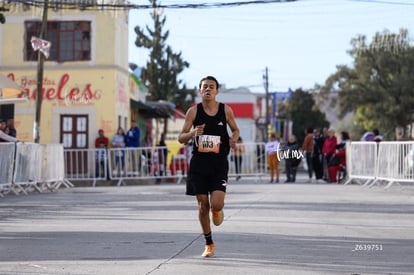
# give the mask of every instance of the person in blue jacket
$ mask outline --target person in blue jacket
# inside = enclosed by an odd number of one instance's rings
[[[137,122],[133,119],[131,122],[131,128],[127,131],[126,136],[126,144],[128,148],[138,148],[140,145],[140,130],[137,126]],[[129,157],[128,158],[130,165],[131,163],[132,173],[136,175],[137,175],[139,170],[139,164],[138,155],[140,155],[137,149],[129,149],[128,152]]]

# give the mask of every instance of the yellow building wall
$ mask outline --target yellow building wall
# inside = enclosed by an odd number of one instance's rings
[[[84,71],[74,70],[76,71],[58,72],[54,71],[50,72],[45,72],[43,84],[43,93],[41,111],[40,133],[41,143],[54,143],[59,142],[59,135],[53,135],[60,131],[60,122],[56,115],[63,114],[89,114],[89,125],[91,136],[95,138],[97,130],[101,128],[109,135],[114,134],[118,125],[118,116],[128,117],[129,103],[129,93],[128,89],[129,75],[124,75],[110,70],[90,70]],[[37,83],[36,78],[25,72],[14,71],[7,74],[11,78],[24,89],[29,99],[27,103],[16,104],[15,109],[15,120],[18,131],[18,138],[27,141],[32,141],[33,133],[33,125],[35,117],[37,89]]]
[[[88,61],[60,63],[48,61],[45,65],[59,68],[61,67],[107,65],[105,66],[119,66],[123,69],[128,70],[128,10],[110,11],[91,11],[69,10],[55,10],[48,8],[48,21],[75,21],[80,20],[91,21],[92,60]],[[10,6],[10,11],[6,13],[7,19],[7,24],[0,25],[0,34],[2,38],[0,64],[7,66],[22,66],[35,68],[37,66],[36,62],[30,62],[24,61],[24,21],[42,21],[43,9],[38,7],[28,7],[28,10],[23,10],[23,4],[14,4]]]
[[[48,21],[73,21],[80,20],[91,21],[91,61],[60,63],[46,60],[44,64],[43,93],[40,127],[40,143],[60,143],[60,115],[65,114],[87,114],[89,119],[88,140],[89,147],[94,147],[94,141],[100,128],[104,129],[106,135],[109,139],[114,135],[119,124],[125,128],[129,126],[130,104],[130,97],[136,87],[130,79],[128,68],[128,11],[103,11],[57,10],[49,9],[48,16]],[[11,78],[24,89],[29,98],[29,103],[15,104],[15,122],[18,138],[24,141],[33,141],[33,125],[35,117],[35,101],[37,86],[37,62],[31,62],[24,61],[25,38],[24,21],[29,20],[42,20],[43,8],[29,7],[25,11],[22,4],[12,4],[7,15],[7,24],[0,25],[0,73]]]

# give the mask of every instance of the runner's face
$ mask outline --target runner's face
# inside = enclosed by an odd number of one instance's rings
[[[218,93],[218,92],[215,81],[211,80],[204,80],[201,84],[200,93],[203,99],[214,99],[216,94]]]

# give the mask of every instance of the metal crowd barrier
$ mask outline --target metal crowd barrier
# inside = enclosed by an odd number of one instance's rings
[[[42,160],[41,161],[41,173],[40,182],[41,182],[50,189],[58,189],[62,185],[68,188],[74,186],[71,182],[65,179],[64,166],[64,147],[60,144],[41,144],[40,147]]]
[[[102,159],[103,165],[101,165],[100,160],[96,155],[99,150],[97,149],[64,149],[64,178],[72,182],[75,181],[93,181],[93,185],[95,186],[97,180],[102,180],[109,179],[107,165],[108,162],[107,157],[107,150],[104,150],[105,153]]]
[[[26,194],[30,190],[41,192],[46,188],[51,191],[57,190],[62,183],[67,187],[74,186],[64,178],[64,174],[63,145],[59,144],[51,144],[43,145],[32,143],[0,143],[0,194],[12,192],[17,195],[21,193]]]
[[[3,197],[3,192],[13,191],[12,187],[13,177],[13,173],[14,165],[13,167],[15,152],[15,144],[13,143],[0,143],[0,196]]]
[[[346,146],[346,167],[348,178],[348,180],[344,183],[347,184],[354,180],[357,181],[363,181],[362,184],[368,184],[374,181],[376,177],[376,171],[378,155],[377,153],[378,149],[377,143],[373,142],[348,142]]]
[[[378,162],[376,174],[376,181],[372,185],[380,181],[384,181],[389,183],[385,188],[389,188],[392,184],[396,183],[405,182],[409,182],[414,183],[414,142],[381,142],[379,145]]]
[[[389,188],[395,183],[405,182],[410,183],[414,183],[414,142],[391,142],[384,141],[379,143],[373,142],[351,142],[347,147],[347,165],[348,179],[345,184],[355,181],[365,180],[364,185],[371,186],[384,182],[387,184],[385,188]]]
[[[33,187],[36,191],[41,192],[41,190],[38,184],[41,180],[41,148],[39,144],[31,143],[19,143],[16,147],[15,169],[14,172],[13,183],[21,189],[23,193],[27,194],[25,190],[29,188],[29,186]]]
[[[236,146],[244,146],[244,151],[242,155],[242,159],[239,173],[236,172],[237,159],[234,154],[234,152],[232,149],[229,155],[230,164],[229,169],[229,177],[253,177],[256,181],[261,179],[264,176],[268,174],[267,169],[267,156],[265,153],[265,143],[245,143]]]
[[[101,148],[97,149],[64,149],[65,171],[65,178],[71,181],[92,181],[93,186],[96,186],[98,180],[116,180],[118,186],[123,185],[129,180],[155,180],[157,181],[166,180],[171,182],[180,183],[187,177],[191,156],[192,146],[162,146],[131,148],[114,148],[104,149],[104,154]],[[236,174],[234,157],[232,159],[232,151],[229,155],[229,177],[254,177],[256,180],[267,174],[267,160],[264,151],[265,143],[246,143],[242,144],[245,148],[241,165],[241,170]]]

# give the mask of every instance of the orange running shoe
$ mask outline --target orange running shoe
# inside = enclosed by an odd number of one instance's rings
[[[209,244],[211,245],[205,245],[205,249],[201,256],[204,257],[210,257],[214,256],[215,247],[214,244]]]
[[[224,218],[224,214],[223,210],[217,211],[213,211],[212,209],[211,213],[212,211],[212,216],[213,224],[217,226],[221,225],[222,221],[223,223]]]

